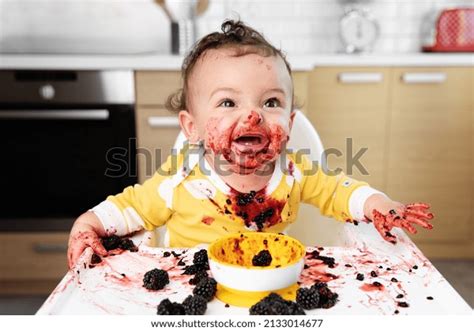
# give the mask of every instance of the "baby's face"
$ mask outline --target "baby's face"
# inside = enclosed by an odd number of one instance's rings
[[[235,51],[231,49],[215,49],[206,52],[197,62],[188,81],[188,112],[180,112],[181,126],[192,143],[202,140],[209,151],[228,165],[231,170],[242,173],[252,173],[276,159],[288,141],[293,118],[292,107],[292,80],[283,60],[279,57],[250,54],[238,57],[232,56]]]

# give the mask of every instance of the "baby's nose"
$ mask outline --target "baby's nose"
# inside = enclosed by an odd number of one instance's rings
[[[252,110],[245,120],[244,122],[249,124],[252,125],[256,125],[260,124],[263,120],[263,119],[260,113],[256,111]]]

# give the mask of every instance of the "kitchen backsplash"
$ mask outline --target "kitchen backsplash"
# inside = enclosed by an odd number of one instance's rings
[[[197,36],[200,37],[212,31],[216,31],[225,18],[240,18],[264,34],[269,40],[289,54],[324,53],[334,53],[342,50],[338,29],[339,20],[348,8],[355,6],[367,9],[380,24],[380,36],[374,47],[374,52],[417,52],[420,48],[422,23],[428,19],[432,13],[442,8],[458,6],[473,6],[471,0],[338,0],[209,0],[209,6],[206,12],[197,19]],[[170,29],[168,20],[161,9],[151,0],[0,0],[0,51],[13,52],[28,49],[34,52],[43,52],[48,37],[53,37],[57,51],[78,52],[82,49],[97,47],[97,52],[127,52],[154,51],[169,52]],[[107,40],[108,44],[104,44],[102,40]]]

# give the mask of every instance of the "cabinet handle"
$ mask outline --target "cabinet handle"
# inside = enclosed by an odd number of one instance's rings
[[[65,254],[67,251],[67,245],[65,244],[42,243],[41,243],[35,243],[34,245],[33,243],[33,248],[34,252],[41,254],[53,254],[58,253]]]
[[[346,84],[356,84],[377,83],[381,83],[383,80],[383,73],[379,73],[375,72],[371,73],[357,72],[346,72],[342,73],[339,73],[338,78],[339,82]]]
[[[13,119],[36,120],[107,120],[109,117],[109,110],[105,109],[62,109],[48,110],[45,109],[41,110],[0,110],[0,119]]]
[[[443,72],[419,72],[415,73],[404,73],[402,76],[402,81],[407,84],[440,84],[445,82],[447,78],[447,74]]]
[[[148,123],[150,127],[155,128],[179,128],[179,121],[177,117],[169,116],[150,116],[152,117],[148,117]]]

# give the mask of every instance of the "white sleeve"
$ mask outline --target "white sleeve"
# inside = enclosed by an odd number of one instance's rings
[[[373,188],[369,186],[361,186],[353,191],[350,197],[349,202],[349,211],[351,215],[353,220],[361,221],[365,219],[364,210],[364,206],[366,201],[371,195],[376,194],[381,194],[387,196],[386,194]]]
[[[120,236],[124,236],[136,231],[142,230],[144,227],[144,223],[136,211],[131,207],[126,208],[123,212],[111,201],[106,200],[89,210],[95,214],[99,219],[108,235],[114,234]]]

